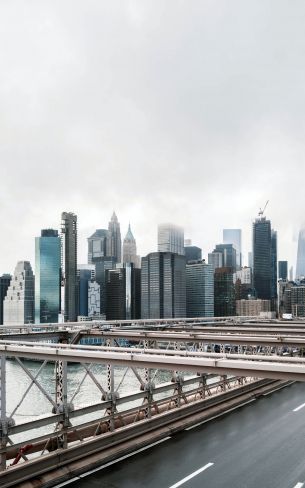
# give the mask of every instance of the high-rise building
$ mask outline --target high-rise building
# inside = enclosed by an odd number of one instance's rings
[[[180,255],[184,255],[184,229],[178,226],[168,223],[163,224],[159,224],[158,229],[158,252],[168,252],[175,253]]]
[[[141,285],[140,281],[141,277],[141,271],[139,268],[135,268],[132,263],[129,262],[124,264],[124,266],[116,269],[108,270],[106,274],[107,276],[106,288],[107,298],[107,320],[122,320],[139,319],[141,312]]]
[[[253,225],[253,283],[256,293],[257,298],[268,300],[271,300],[272,296],[272,286],[273,266],[271,252],[272,254],[271,231],[271,222],[264,217],[255,218]]]
[[[133,264],[135,268],[140,268],[140,256],[137,255],[137,250],[136,241],[131,230],[130,223],[128,229],[128,230],[123,242],[123,263],[131,263]]]
[[[214,271],[218,268],[224,267],[223,266],[223,256],[222,252],[218,252],[214,251],[213,252],[208,254],[208,264],[212,265],[214,270]]]
[[[223,243],[226,244],[232,244],[234,247],[236,251],[236,269],[240,269],[242,265],[242,233],[241,229],[223,229]]]
[[[84,317],[88,316],[88,296],[89,282],[94,281],[95,277],[95,264],[80,264],[77,269],[78,285],[78,316]]]
[[[74,213],[62,212],[62,225],[61,229],[62,235],[62,267],[64,290],[64,301],[63,299],[64,307],[64,320],[66,321],[73,322],[77,320],[77,217]]]
[[[284,313],[291,314],[296,317],[305,317],[305,280],[301,280],[297,282],[283,280],[279,282],[279,312],[282,316]]]
[[[277,281],[278,283],[277,276],[277,232],[272,229],[271,232],[271,302],[272,302],[271,306],[273,311],[277,311]]]
[[[193,246],[190,239],[186,239],[188,240],[185,240],[184,250],[184,254],[186,258],[186,261],[187,263],[191,261],[201,261],[202,259],[202,249],[196,246]]]
[[[41,231],[41,236],[35,238],[35,323],[57,323],[61,308],[60,296],[61,264],[61,242],[57,230],[51,229],[46,229]]]
[[[249,267],[253,269],[253,252],[251,251],[249,252],[248,253],[248,267]]]
[[[302,279],[305,275],[305,228],[303,228],[299,231],[298,246],[297,254],[296,273],[296,279]]]
[[[228,267],[224,267],[215,269],[214,280],[214,313],[215,317],[231,316],[235,316],[236,312],[235,301],[235,289],[233,281],[233,269]]]
[[[118,219],[114,211],[113,213],[108,228],[109,234],[110,246],[109,248],[110,252],[109,256],[115,257],[117,263],[121,263],[121,246],[122,248],[121,240],[120,225],[118,221]]]
[[[34,276],[30,262],[26,261],[19,261],[17,264],[4,301],[3,325],[13,325],[34,324],[34,303],[35,295]]]
[[[191,263],[186,265],[186,317],[214,317],[214,269],[212,265],[204,263],[205,261],[194,261]]]
[[[141,319],[156,318],[181,318],[186,316],[186,264],[184,256],[174,253],[153,252],[142,258],[141,281]]]
[[[106,294],[106,274],[107,270],[114,269],[116,268],[116,264],[117,262],[115,257],[108,256],[103,258],[93,258],[93,262],[95,266],[95,279],[100,287],[100,311],[101,315],[106,315],[106,303],[107,299]]]
[[[288,262],[286,261],[278,261],[278,279],[285,280],[289,279],[288,278]]]
[[[92,264],[96,259],[111,255],[110,240],[110,232],[106,229],[98,229],[87,239],[88,243],[88,264]]]
[[[4,324],[3,323],[3,310],[4,300],[6,296],[12,277],[10,274],[3,274],[0,278],[0,325]]]
[[[228,243],[230,244],[217,244],[214,251],[217,252],[222,253],[222,266],[225,267],[229,267],[233,269],[233,272],[236,271],[236,250],[232,243]]]
[[[89,317],[100,316],[100,286],[96,281],[92,280],[88,282],[88,314],[87,314]]]

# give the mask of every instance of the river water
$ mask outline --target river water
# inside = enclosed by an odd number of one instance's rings
[[[34,384],[24,398],[24,394],[31,383],[31,380],[16,361],[8,359],[6,369],[7,375],[7,416],[13,415],[16,425],[50,415],[52,410],[52,405],[43,393]],[[68,403],[72,400],[75,409],[100,402],[102,393],[89,376],[84,379],[86,372],[83,366],[79,363],[68,365]],[[115,367],[115,390],[119,391],[120,397],[128,394],[139,392],[140,388],[139,381],[131,370],[124,367]],[[55,400],[55,384],[54,363],[47,363],[38,377],[39,382],[48,394]],[[54,423],[52,425],[12,436],[13,442],[25,442],[34,436],[54,432]],[[91,370],[103,388],[107,391],[107,373],[106,366],[96,364],[91,366]],[[72,419],[73,425],[99,418],[106,412],[102,409],[97,412]],[[154,378],[155,384],[169,382],[171,378],[171,372],[158,370]],[[34,377],[43,363],[34,361],[24,360],[23,364],[29,369]],[[118,407],[120,411],[141,405],[142,399],[135,402],[130,402]],[[156,400],[167,395],[160,394],[155,396]],[[138,370],[143,379],[145,370]]]

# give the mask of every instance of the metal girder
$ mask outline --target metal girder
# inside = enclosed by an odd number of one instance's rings
[[[42,360],[58,360],[74,362],[80,362],[130,366],[146,368],[187,371],[204,373],[229,374],[244,376],[252,376],[265,378],[286,379],[305,381],[305,359],[274,356],[244,355],[221,355],[186,351],[140,350],[125,349],[124,352],[109,351],[91,346],[84,347],[61,345],[62,347],[46,345],[35,346],[26,344],[22,346],[18,345],[0,344],[0,355],[5,355],[34,358]]]
[[[221,344],[244,345],[264,345],[276,347],[280,345],[285,346],[305,347],[305,337],[295,336],[271,335],[247,336],[234,333],[222,334],[213,334],[190,332],[192,333],[176,332],[170,332],[124,331],[119,330],[115,331],[102,332],[96,331],[84,332],[83,336],[89,337],[122,338],[133,341],[156,341],[164,343],[171,342],[179,344],[182,343],[196,342],[208,344]]]

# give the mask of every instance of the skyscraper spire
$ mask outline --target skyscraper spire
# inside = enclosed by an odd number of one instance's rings
[[[118,219],[115,212],[113,212],[108,228],[109,232],[110,248],[110,255],[116,258],[117,263],[121,263],[121,240],[120,225],[118,221]]]
[[[140,267],[140,258],[137,254],[137,252],[136,241],[131,230],[131,227],[129,222],[128,230],[124,239],[123,244],[123,263],[133,263],[135,267]]]

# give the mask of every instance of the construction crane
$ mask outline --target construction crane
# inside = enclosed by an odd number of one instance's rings
[[[262,211],[261,207],[258,214],[260,218],[262,218],[266,209],[267,206],[269,202],[269,201],[268,199]]]

